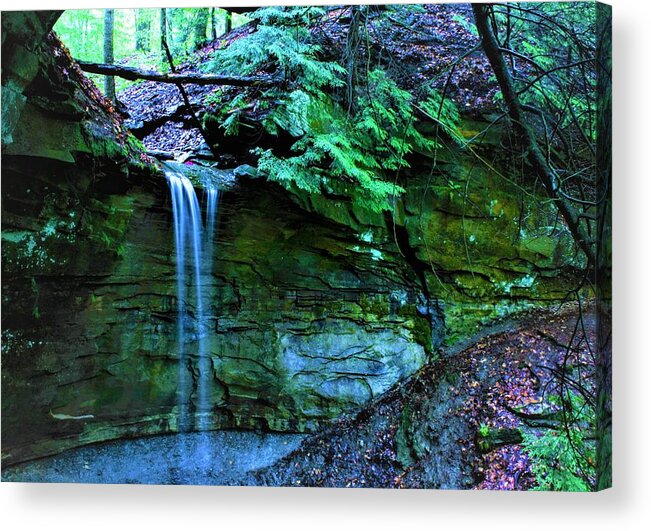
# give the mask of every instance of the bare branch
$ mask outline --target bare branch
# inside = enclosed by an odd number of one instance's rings
[[[111,76],[116,76],[124,79],[133,81],[138,80],[146,80],[163,83],[180,84],[213,85],[236,86],[249,86],[266,85],[274,83],[274,80],[268,77],[251,77],[229,76],[210,74],[178,73],[165,74],[149,70],[143,70],[132,67],[110,64],[105,64],[80,61],[77,62],[82,70],[89,73]]]
[[[559,193],[559,179],[542,152],[535,135],[525,118],[523,108],[502,54],[505,50],[500,47],[492,30],[489,19],[490,6],[483,4],[472,4],[478,31],[482,39],[482,45],[494,72],[508,108],[509,115],[527,148],[527,160],[543,183],[548,195],[555,203],[560,213],[563,217],[577,244],[585,254],[590,268],[595,266],[595,253],[583,228],[576,212],[570,202]]]

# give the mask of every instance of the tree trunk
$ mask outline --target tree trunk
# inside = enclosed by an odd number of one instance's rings
[[[346,67],[347,74],[346,79],[346,98],[348,113],[351,114],[355,109],[355,89],[357,82],[356,70],[357,68],[357,60],[361,39],[360,27],[362,24],[364,15],[363,6],[352,5],[351,12],[350,22],[347,35],[346,46],[344,52],[344,60]]]
[[[520,133],[526,147],[528,161],[544,185],[548,194],[554,201],[567,224],[576,242],[586,255],[596,289],[598,323],[595,367],[597,392],[596,413],[597,456],[596,469],[598,490],[610,487],[612,478],[612,423],[611,298],[611,220],[611,102],[611,29],[610,6],[597,5],[597,92],[596,96],[598,121],[596,170],[597,214],[594,246],[587,236],[578,216],[560,194],[555,174],[548,165],[538,145],[533,131],[526,121],[522,107],[494,33],[489,23],[490,6],[483,4],[472,4],[476,22],[485,52],[492,67],[508,108],[510,118]]]
[[[114,9],[105,9],[104,26],[104,43],[103,58],[106,63],[112,64],[114,60],[113,34],[114,32]],[[105,79],[105,96],[115,102],[116,101],[115,86],[115,79],[111,76],[107,76]]]
[[[232,15],[230,11],[226,10],[225,13],[225,19],[224,34],[225,34],[229,33],[232,29]]]
[[[151,27],[151,19],[148,12],[143,9],[135,9],[135,47],[137,52],[148,53],[151,51],[151,43],[150,39]]]
[[[215,16],[215,8],[213,7],[211,8],[210,9],[210,37],[211,41],[215,41],[217,37],[216,23]]]
[[[160,44],[161,62],[164,66],[167,62],[165,47],[167,40],[167,12],[166,8],[160,8]]]
[[[206,43],[206,34],[210,13],[209,8],[196,8],[193,27],[193,48],[198,49]]]
[[[502,446],[522,443],[523,439],[521,431],[516,428],[482,428],[476,434],[475,441],[480,452],[484,453],[488,453]]]
[[[177,88],[180,93],[186,107],[196,128],[197,128],[210,150],[215,157],[220,157],[214,145],[211,144],[208,136],[201,122],[194,112],[188,95],[181,82],[176,83]],[[165,54],[172,74],[177,74],[172,55],[165,39],[162,43],[164,48]]]
[[[79,67],[84,71],[90,73],[104,75],[109,77],[116,76],[128,80],[146,80],[164,83],[181,84],[214,85],[244,86],[265,85],[274,84],[274,79],[266,77],[251,77],[227,76],[210,74],[182,73],[175,73],[173,67],[171,74],[165,74],[153,71],[144,70],[133,67],[111,64],[104,64],[81,61],[78,60]]]

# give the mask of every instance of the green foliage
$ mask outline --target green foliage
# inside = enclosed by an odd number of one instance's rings
[[[328,191],[351,196],[361,205],[377,212],[390,207],[390,199],[393,195],[404,191],[401,187],[382,179],[385,170],[395,170],[401,165],[407,165],[403,157],[413,147],[409,141],[403,141],[397,134],[395,116],[390,116],[392,110],[384,108],[377,112],[379,119],[384,119],[394,129],[381,127],[369,117],[370,109],[361,112],[361,120],[355,125],[327,94],[313,94],[303,91],[294,91],[271,112],[263,124],[269,133],[277,134],[280,128],[295,136],[302,134],[292,147],[293,157],[278,156],[270,149],[259,151],[259,169],[273,179],[287,185],[293,184],[299,188],[314,193]]]
[[[88,10],[67,10],[60,17],[54,27],[61,40],[68,48],[74,58],[94,62],[103,62],[103,43],[104,9],[90,9]],[[123,10],[115,10],[114,29],[114,55],[116,59],[129,55],[132,51],[129,40],[124,38],[125,34],[134,32],[134,23],[130,12]],[[104,76],[88,75],[103,92],[104,89]],[[116,89],[122,89],[128,83],[116,77]]]
[[[293,8],[271,7],[257,10],[251,17],[260,22],[255,32],[237,40],[228,47],[217,52],[209,65],[209,69],[232,75],[251,75],[257,73],[262,67],[271,65],[285,81],[300,80],[304,89],[308,91],[317,90],[329,85],[341,87],[340,75],[345,73],[344,69],[336,63],[318,60],[321,49],[313,40],[309,29],[310,22],[324,13],[322,8]]]
[[[259,10],[253,16],[259,22],[256,31],[235,41],[227,48],[216,53],[208,68],[221,73],[253,75],[263,70],[274,72],[280,83],[256,96],[257,109],[265,112],[262,125],[267,133],[276,136],[286,133],[296,139],[289,153],[278,154],[272,149],[257,149],[253,152],[259,156],[258,168],[270,178],[289,188],[295,187],[310,193],[329,193],[348,196],[358,205],[376,212],[391,208],[393,197],[405,191],[397,182],[397,171],[408,166],[407,157],[415,151],[427,154],[432,153],[437,144],[422,135],[415,126],[414,112],[417,101],[412,94],[400,88],[382,67],[367,71],[357,86],[352,104],[345,104],[338,93],[346,84],[347,70],[335,61],[327,61],[308,27],[325,12],[320,8],[288,8],[273,7]],[[245,99],[239,96],[219,110],[225,134],[237,134]],[[453,131],[459,113],[446,101],[438,119]],[[433,107],[437,95],[430,93],[426,102]]]
[[[88,10],[66,10],[55,24],[54,29],[62,41],[68,48],[74,58],[92,62],[103,62],[103,41],[104,9],[90,9]],[[156,9],[115,9],[114,28],[114,55],[116,63],[128,57],[130,66],[150,68],[154,67],[158,56],[142,53],[136,53],[136,18],[146,18],[149,22],[147,40],[151,42],[158,42],[160,38],[158,27]],[[104,87],[103,76],[89,74],[89,76],[102,91]],[[133,83],[119,78],[115,78],[117,91],[121,90]]]
[[[430,91],[424,101],[420,102],[418,107],[421,112],[440,126],[448,137],[460,145],[464,145],[464,138],[458,131],[457,127],[461,120],[459,112],[455,104],[447,98],[443,98],[442,95],[435,91]]]
[[[226,11],[217,8],[218,13],[211,15],[209,8],[167,8],[168,45],[175,60],[178,63],[192,58],[192,53],[199,47],[206,42],[210,29],[211,24],[214,24],[217,35],[225,34],[226,26]],[[236,27],[248,19],[233,13],[232,18],[232,27]],[[210,20],[210,16],[214,16],[214,20]]]
[[[567,428],[549,429],[541,436],[531,433],[523,433],[523,448],[532,460],[532,469],[538,484],[535,490],[570,491],[591,491],[594,483],[594,470],[595,449],[594,442],[590,437],[594,423],[594,412],[578,394],[570,392],[566,406],[566,410],[569,421]],[[550,397],[550,402],[560,404],[560,397]]]

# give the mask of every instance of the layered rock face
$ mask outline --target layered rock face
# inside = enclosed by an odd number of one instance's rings
[[[316,212],[333,221],[353,228],[363,235],[382,234],[379,238],[392,243],[417,277],[425,298],[444,316],[445,327],[435,335],[443,335],[444,345],[451,346],[475,336],[483,326],[522,311],[544,307],[567,298],[570,291],[579,285],[583,256],[575,251],[572,236],[559,218],[553,203],[540,190],[536,193],[525,168],[514,169],[512,159],[502,153],[504,130],[498,126],[492,126],[489,134],[484,134],[481,153],[464,149],[451,142],[437,149],[436,160],[416,158],[409,170],[404,170],[402,184],[407,193],[397,199],[394,211],[383,216],[356,209],[350,201],[319,196],[304,197],[290,196],[306,210]],[[489,115],[481,120],[464,118],[459,129],[461,135],[472,137],[485,130],[493,117]]]
[[[280,189],[261,181],[245,180],[222,196],[212,279],[202,287],[209,292],[209,331],[205,339],[212,362],[210,427],[239,427],[307,431],[364,405],[419,369],[437,344],[432,344],[431,323],[439,324],[440,318],[429,316],[418,282],[395,248],[303,210],[285,196]],[[170,197],[162,175],[155,188],[131,187],[126,194],[93,194],[93,198],[57,215],[44,207],[32,222],[42,228],[28,236],[16,230],[3,230],[3,395],[3,426],[6,458],[18,459],[67,446],[119,436],[176,430],[178,417],[177,388],[179,373],[175,260]],[[185,351],[190,353],[185,371],[197,379],[197,337],[188,337]],[[37,190],[40,178],[30,180],[31,190]],[[19,203],[18,192],[9,203]],[[190,399],[196,400],[196,383]]]
[[[551,206],[521,195],[490,166],[477,165],[473,156],[451,149],[441,153],[435,170],[416,168],[408,178],[407,193],[393,214],[375,214],[359,210],[343,199],[289,192],[276,185],[241,174],[223,191],[214,247],[214,265],[203,285],[210,301],[204,343],[210,358],[210,428],[234,427],[307,432],[366,405],[428,363],[444,340],[450,343],[468,336],[483,323],[521,309],[562,299],[571,284],[572,265],[558,261],[568,237],[556,224]],[[187,333],[186,364],[179,368],[176,269],[171,202],[163,173],[142,162],[136,144],[103,101],[94,97],[62,52],[15,33],[23,27],[43,38],[51,21],[32,15],[29,21],[3,17],[2,303],[2,461],[11,463],[102,440],[178,430],[180,370],[191,384],[188,409],[196,413],[199,338]],[[193,319],[192,299],[186,314]]]
[[[485,325],[518,312],[541,307],[566,299],[570,291],[580,285],[580,273],[583,257],[574,248],[572,236],[559,218],[555,207],[541,189],[536,191],[526,168],[513,168],[513,161],[503,154],[503,129],[494,126],[484,139],[481,152],[448,147],[439,150],[436,161],[409,176],[407,192],[395,217],[404,228],[404,235],[414,255],[411,261],[420,264],[431,298],[438,300],[444,310],[446,325],[445,341],[448,346],[472,337]],[[460,132],[468,138],[485,131],[491,116],[481,121],[469,119],[463,120]]]

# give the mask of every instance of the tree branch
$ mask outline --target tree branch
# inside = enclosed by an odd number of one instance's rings
[[[217,158],[219,154],[209,140],[208,136],[201,122],[192,109],[191,103],[188,94],[181,83],[176,83],[176,86],[188,110],[193,121],[211,152]],[[161,36],[161,43],[166,55],[172,75],[176,75],[176,70],[172,56],[167,41],[165,34]]]
[[[165,74],[154,71],[140,69],[132,67],[110,64],[104,64],[81,61],[77,60],[78,65],[84,72],[109,76],[116,76],[130,81],[141,80],[146,80],[163,83],[180,84],[213,85],[236,86],[254,86],[271,84],[275,81],[268,77],[247,77],[216,75],[212,74],[175,73]]]
[[[534,171],[543,183],[548,195],[555,203],[560,213],[564,219],[576,243],[586,255],[589,267],[595,267],[595,253],[588,237],[582,225],[578,214],[573,207],[559,192],[559,178],[549,165],[537,141],[535,134],[525,118],[523,107],[521,103],[512,78],[504,59],[501,48],[490,25],[489,16],[491,6],[487,4],[472,4],[477,28],[482,41],[482,45],[493,70],[508,108],[508,112],[512,122],[519,133],[527,150],[527,159]]]

